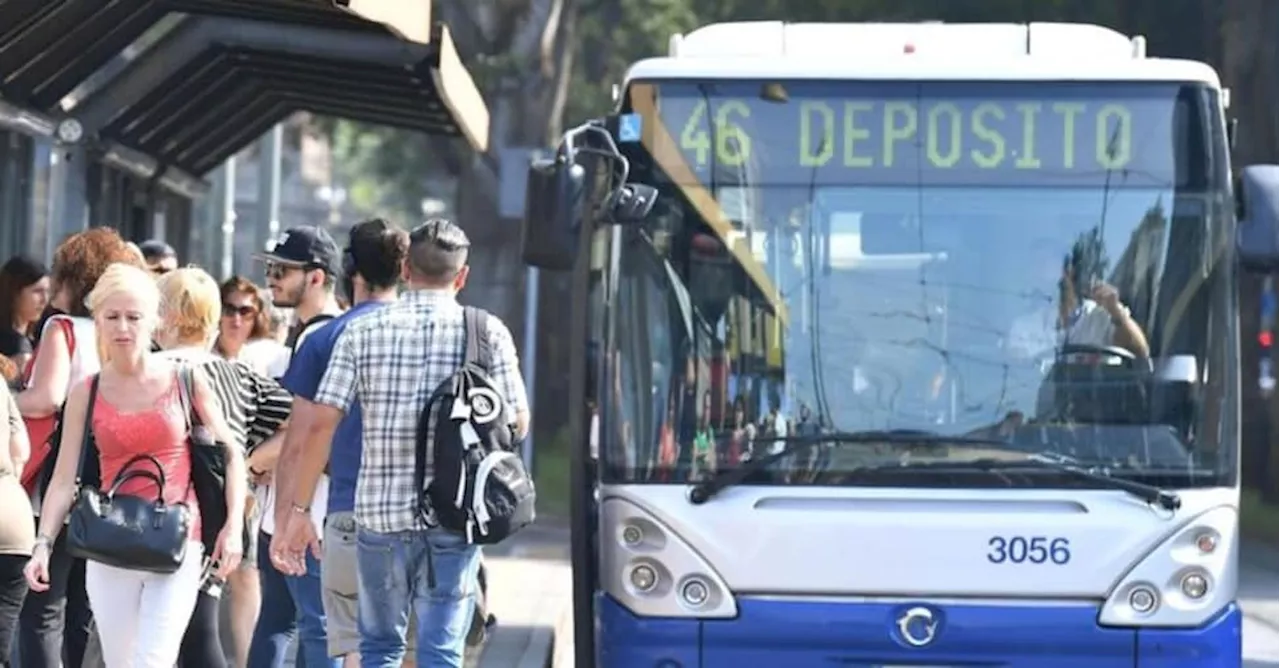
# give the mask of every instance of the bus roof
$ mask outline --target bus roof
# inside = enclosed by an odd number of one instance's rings
[[[1159,59],[1114,62],[1019,60],[1000,58],[981,59],[927,58],[922,57],[882,58],[858,62],[822,58],[702,57],[696,58],[655,58],[636,62],[628,72],[625,81],[673,79],[807,79],[821,80],[1066,81],[1134,81],[1202,83],[1215,88],[1221,87],[1216,72],[1206,64],[1192,61]]]
[[[1002,24],[992,23],[787,23],[776,21],[716,23],[671,38],[669,57],[639,61],[628,71],[627,80],[677,78],[767,78],[800,79],[1146,81],[1196,82],[1220,87],[1218,76],[1207,64],[1191,61],[1146,58],[1145,39],[1139,36],[1131,38],[1108,28],[1089,24],[1055,23]]]

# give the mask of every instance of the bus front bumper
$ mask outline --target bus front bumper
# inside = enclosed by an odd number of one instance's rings
[[[737,619],[715,620],[638,617],[601,592],[596,597],[598,666],[605,668],[746,668],[780,666],[787,668],[996,668],[1241,668],[1241,611],[1233,602],[1204,625],[1194,629],[1142,629],[1099,627],[1097,606],[1075,603],[1060,606],[933,603],[927,600],[910,603],[739,597]],[[911,631],[917,641],[931,634],[930,641],[918,647],[907,642],[899,628],[906,613],[919,606],[933,611],[937,623],[933,634],[918,626]]]

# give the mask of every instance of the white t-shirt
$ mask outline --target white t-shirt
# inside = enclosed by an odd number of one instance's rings
[[[1015,319],[1011,327],[1007,344],[1008,350],[1020,358],[1032,358],[1049,353],[1060,345],[1071,343],[1098,346],[1113,346],[1115,326],[1110,315],[1093,300],[1085,298],[1064,332],[1057,327],[1058,313],[1056,308],[1043,310]],[[1124,313],[1128,314],[1128,308],[1122,306]]]
[[[74,341],[74,350],[71,354],[67,395],[69,396],[72,389],[101,370],[101,362],[98,350],[95,324],[92,318],[60,315],[48,318],[42,328],[40,336],[42,340],[44,334],[57,319],[71,322]],[[42,500],[41,490],[37,488],[30,497],[37,516],[41,510]]]
[[[41,337],[57,319],[71,321],[75,347],[70,363],[69,389],[74,387],[89,377],[101,371],[101,363],[98,352],[95,323],[91,318],[58,315],[47,318],[41,333]]]
[[[273,378],[280,378],[287,368],[290,357],[290,350],[285,346],[274,339],[258,339],[247,343],[243,346],[237,359],[250,365],[254,370],[263,375]]]
[[[770,454],[776,454],[782,452],[787,446],[787,441],[783,440],[788,436],[787,420],[780,410],[773,418],[773,425],[774,435],[779,438],[774,440],[770,448]]]
[[[274,378],[281,378],[287,369],[291,356],[290,349],[275,341],[261,341],[268,345],[259,353],[266,360],[267,374]],[[329,484],[328,476],[322,474],[317,483],[310,507],[311,519],[318,535],[323,535],[328,500]],[[262,508],[260,530],[269,535],[273,535],[276,528],[274,514],[276,495],[274,485],[265,485],[258,488],[255,495],[256,503]],[[300,346],[305,337],[327,322],[327,320],[313,325],[299,332],[296,345]]]

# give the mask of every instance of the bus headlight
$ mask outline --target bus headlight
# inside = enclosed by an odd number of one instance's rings
[[[737,615],[736,604],[725,582],[692,546],[662,521],[631,501],[615,497],[605,499],[600,508],[600,536],[604,537],[600,551],[601,566],[600,577],[602,589],[628,610],[640,616],[712,618],[731,618]]]
[[[645,564],[640,564],[635,566],[631,570],[629,580],[632,585],[637,591],[645,593],[652,591],[658,585],[658,575],[652,566]]]
[[[1184,595],[1191,599],[1196,600],[1203,598],[1209,592],[1209,581],[1204,575],[1194,572],[1183,575],[1181,582],[1181,589]]]
[[[1146,614],[1154,610],[1158,603],[1158,594],[1152,587],[1145,585],[1141,585],[1134,588],[1129,595],[1129,606],[1136,612],[1140,614]]]
[[[1230,603],[1236,588],[1235,554],[1238,547],[1236,508],[1221,506],[1207,511],[1192,519],[1143,558],[1115,584],[1099,615],[1099,624],[1112,626],[1145,627],[1198,627]]]
[[[682,599],[685,604],[693,608],[697,608],[702,606],[707,603],[711,595],[711,586],[705,580],[700,577],[695,576],[686,580],[682,585],[680,589],[680,594]]]
[[[624,544],[631,548],[639,545],[643,542],[644,535],[642,529],[635,525],[626,525],[622,531],[622,537]]]

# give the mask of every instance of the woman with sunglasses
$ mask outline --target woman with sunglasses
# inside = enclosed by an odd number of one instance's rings
[[[220,284],[221,312],[214,352],[224,359],[243,362],[259,374],[269,378],[278,377],[278,360],[287,360],[288,349],[274,337],[271,325],[271,306],[263,297],[264,291],[243,276],[233,276]],[[229,599],[229,624],[235,653],[233,657],[235,665],[245,665],[261,605],[261,585],[254,558],[242,560],[240,567],[226,580]],[[255,449],[247,459],[247,467],[251,477],[251,489],[267,479],[259,473],[270,468],[264,461],[278,455],[279,443],[268,443]],[[245,554],[257,555],[259,509],[252,500],[247,504],[245,521],[249,538]]]

